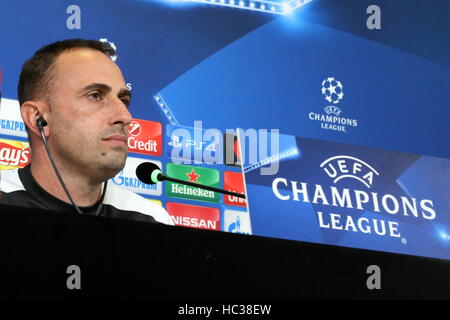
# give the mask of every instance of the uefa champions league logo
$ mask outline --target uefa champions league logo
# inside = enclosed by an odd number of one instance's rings
[[[347,133],[347,127],[357,127],[358,124],[356,119],[349,118],[341,116],[343,110],[335,105],[339,104],[343,100],[344,94],[342,82],[333,77],[328,77],[321,82],[321,92],[324,98],[330,105],[324,107],[323,109],[324,113],[309,112],[307,117],[311,120],[320,122],[320,128],[322,129]]]
[[[320,166],[330,178],[332,178],[335,184],[342,179],[348,179],[348,178],[356,180],[360,182],[369,188],[373,185],[374,176],[379,176],[379,172],[370,165],[362,160],[352,156],[344,155],[338,155],[329,158],[322,162]]]
[[[322,85],[322,93],[325,97],[325,100],[329,102],[329,103],[338,104],[343,98],[344,94],[343,90],[343,86],[341,82],[337,80],[333,77],[328,77],[327,79],[323,80]]]
[[[335,106],[328,106],[324,108],[325,113],[329,115],[332,114],[337,115],[335,116],[339,116],[342,111],[341,109]]]
[[[106,38],[102,38],[98,40],[101,42],[108,43],[111,47],[112,48],[116,51],[116,54],[115,55],[111,57],[112,61],[116,61],[118,56],[117,55],[117,48],[113,42],[108,41],[108,39]]]

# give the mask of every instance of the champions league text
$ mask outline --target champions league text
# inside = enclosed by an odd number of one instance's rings
[[[290,181],[284,178],[279,177],[273,180],[272,185],[273,194],[279,199],[285,201],[299,201],[336,207],[355,209],[380,213],[382,211],[392,215],[402,214],[404,216],[409,216],[413,219],[421,219],[432,220],[436,218],[436,213],[433,207],[433,201],[426,199],[420,200],[413,198],[402,197],[398,198],[390,194],[381,194],[373,192],[369,193],[361,190],[351,190],[347,188],[339,189],[331,185],[326,192],[322,186],[317,184],[313,188],[304,182]],[[371,219],[363,217],[355,218],[350,215],[343,215],[337,212],[325,212],[317,211],[317,217],[320,228],[358,232],[369,234],[375,233],[380,236],[401,237],[398,222],[379,219]],[[289,187],[289,191],[285,190]]]

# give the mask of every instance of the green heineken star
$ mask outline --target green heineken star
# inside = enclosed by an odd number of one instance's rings
[[[220,188],[220,175],[218,170],[214,169],[197,167],[185,165],[179,165],[170,163],[167,164],[166,173],[170,177],[213,187]],[[188,186],[168,181],[166,183],[166,192],[168,196],[172,197],[203,201],[216,203],[220,201],[220,194],[215,192],[195,187]]]

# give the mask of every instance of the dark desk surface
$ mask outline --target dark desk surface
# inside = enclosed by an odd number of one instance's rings
[[[450,261],[282,240],[144,223],[123,220],[82,216],[69,213],[59,213],[5,206],[0,206],[0,297],[23,298],[139,298],[162,299],[256,299],[377,298],[450,298]],[[66,272],[69,265],[78,265],[81,270],[81,290],[68,290],[65,282],[69,276]],[[378,265],[381,269],[381,290],[369,290],[365,283],[370,275],[365,272],[369,265]]]

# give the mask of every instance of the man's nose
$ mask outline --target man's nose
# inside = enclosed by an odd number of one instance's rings
[[[120,124],[124,126],[126,126],[130,124],[132,120],[132,116],[128,109],[128,107],[124,104],[122,100],[118,98],[117,97],[114,101],[114,111],[112,117],[112,123],[115,124]]]

